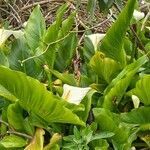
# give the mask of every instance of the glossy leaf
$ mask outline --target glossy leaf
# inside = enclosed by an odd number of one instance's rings
[[[99,48],[98,49],[104,53],[106,54],[106,56],[111,58],[121,63],[122,66],[124,67],[126,63],[125,57],[125,53],[123,49],[123,41],[124,37],[129,25],[132,18],[133,13],[136,0],[129,0],[127,4],[121,13],[118,17],[117,21],[116,21],[108,31],[101,44]],[[117,34],[117,38],[116,36]]]
[[[126,77],[123,78],[118,81],[114,87],[112,87],[110,91],[105,95],[104,96],[104,101],[102,106],[107,109],[112,110],[110,111],[115,111],[115,107],[117,107],[117,106],[125,93],[132,79],[135,74],[134,70],[133,72],[128,73],[126,76]]]
[[[143,56],[139,58],[139,59],[132,63],[128,65],[119,73],[117,77],[113,80],[112,81],[109,85],[105,91],[106,94],[118,81],[124,77],[125,77],[126,74],[134,70],[137,70],[143,65],[147,62],[148,62],[148,59],[146,55]]]
[[[57,41],[60,26],[61,26],[62,21],[62,17],[63,17],[65,10],[66,12],[67,6],[65,3],[64,5],[63,5],[57,10],[56,15],[56,21],[48,28],[44,37],[44,40],[47,44],[55,41],[56,39]]]
[[[102,131],[109,132],[113,132],[115,135],[111,138],[115,141],[120,145],[125,145],[123,144],[127,143],[128,137],[128,133],[129,135],[128,129],[120,125],[119,124],[116,120],[111,112],[105,109],[101,108],[94,108],[93,111],[96,121],[98,124],[100,130]]]
[[[74,12],[70,15],[69,15],[67,19],[65,19],[62,23],[62,25],[59,35],[60,33],[59,38],[62,37],[64,37],[67,33],[68,35],[68,32],[72,29],[75,22],[74,18],[75,16],[75,12]],[[65,7],[66,7],[66,6],[65,5]]]
[[[45,32],[46,28],[46,27],[45,23],[44,18],[40,10],[40,5],[37,5],[34,9],[30,16],[30,17],[25,28],[25,36],[28,44],[31,49],[31,50],[35,52],[36,48],[40,46],[41,42],[43,44],[42,38]]]
[[[9,67],[9,64],[8,59],[2,51],[0,49],[0,64],[5,66],[8,67]]]
[[[108,10],[112,5],[114,1],[115,0],[98,0],[99,4],[99,7],[101,11],[104,10]]]
[[[150,105],[150,83],[149,85],[150,81],[150,75],[146,75],[142,77],[136,84],[135,90],[134,88],[132,91],[132,93],[137,96],[142,103],[144,103],[144,105]]]
[[[1,85],[0,86],[0,96],[4,97],[12,101],[13,102],[15,102],[17,99],[15,96],[6,89]]]
[[[102,139],[105,138],[109,138],[115,135],[113,132],[101,132],[99,133],[94,135],[91,139],[91,141],[96,140]]]
[[[58,40],[59,36],[59,32],[61,28],[62,20],[62,18],[67,8],[67,5],[65,4],[61,6],[58,10],[56,14],[56,20],[47,30],[45,35],[44,36],[44,42],[48,45],[44,48],[47,49],[46,53],[44,55],[46,61],[49,67],[51,67],[53,69],[54,64],[56,56],[56,45],[58,44],[53,44],[49,45],[49,44]]]
[[[27,141],[23,138],[15,135],[11,135],[9,136],[5,136],[0,142],[0,144],[4,146],[6,148],[19,148],[24,147],[27,143]]]
[[[150,117],[149,113],[150,111],[150,107],[139,107],[141,108],[134,109],[130,112],[126,113],[122,113],[121,116],[121,118],[124,122],[132,124],[141,125],[147,125],[145,124],[149,125],[148,124],[150,125]]]
[[[21,61],[31,56],[31,52],[27,45],[26,40],[24,37],[20,38],[16,40],[12,43],[12,46],[11,51],[8,56],[8,60],[10,65],[10,68],[14,70],[21,71],[32,77],[40,79],[42,77],[40,76],[42,71],[40,70],[42,69],[41,64],[40,62],[33,60],[35,59],[29,60],[27,61],[22,64],[21,65]]]
[[[95,51],[94,46],[92,42],[88,37],[88,36],[89,35],[85,36],[84,42],[83,55],[84,59],[88,64],[91,58],[95,53]]]
[[[100,139],[99,140],[95,140],[90,143],[90,147],[91,147],[96,150],[107,150],[109,146],[109,145],[107,141],[108,140]]]
[[[133,63],[127,66],[123,70],[113,81],[109,84],[104,93],[104,98],[103,107],[108,109],[113,110],[115,105],[117,106],[117,105],[120,101],[122,97],[130,83],[132,79],[135,74],[139,69],[141,66],[147,62],[147,60],[146,56],[143,56]]]
[[[92,0],[88,0],[87,7],[88,12],[91,12],[89,13],[91,17],[95,16],[94,15],[94,13],[96,6],[96,0],[94,0],[90,1]],[[91,18],[91,19],[92,19],[92,18]]]
[[[81,112],[79,116],[80,116],[80,119],[81,117],[83,121],[86,122],[88,118],[90,110],[91,110],[92,98],[93,94],[97,91],[94,90],[89,91],[88,93],[81,103],[82,104],[84,105],[85,109],[83,112]]]
[[[56,77],[62,81],[63,83],[68,84],[73,86],[77,86],[75,85],[77,84],[75,78],[73,74],[63,73],[61,73],[56,70],[51,69],[47,68],[46,67],[47,71],[48,71],[54,75]]]
[[[119,64],[117,62],[110,58],[107,57],[106,58],[104,54],[100,52],[96,52],[96,54],[91,58],[90,63],[91,68],[98,74],[99,78],[102,78],[100,79],[107,81],[105,82],[110,83],[113,78],[119,73],[120,69],[121,69]]]
[[[28,134],[32,135],[34,131],[34,128],[32,127],[31,126],[27,120],[25,120],[25,118],[23,116],[23,111],[22,109],[17,102],[13,104],[11,104],[9,105],[7,110],[7,114],[8,122],[15,130],[22,132],[26,132]]]
[[[60,39],[66,36],[68,33],[69,35],[63,40],[59,43],[59,45],[56,56],[55,63],[55,67],[58,71],[62,71],[61,72],[65,70],[71,62],[72,61],[72,57],[74,56],[77,44],[77,37],[76,33],[71,33],[69,34],[69,33],[72,28],[73,28],[74,22],[75,13],[73,12],[69,17],[62,22],[62,24],[61,28],[59,32],[59,39]]]
[[[77,124],[84,125],[84,124],[76,115],[72,113],[72,111],[66,108],[65,107],[64,100],[52,94],[51,92],[47,91],[45,86],[37,80],[27,76],[21,72],[13,71],[7,68],[0,66],[0,85],[4,87],[6,89],[13,95],[18,98],[19,102],[19,103],[23,108],[29,112],[33,112],[42,118],[47,122],[50,123],[50,122],[73,123]]]
[[[76,33],[73,33],[71,34],[62,41],[59,45],[60,45],[56,56],[55,64],[55,68],[59,71],[64,71],[72,62],[73,56],[74,56],[77,45],[77,38]],[[62,28],[63,30],[63,27]]]

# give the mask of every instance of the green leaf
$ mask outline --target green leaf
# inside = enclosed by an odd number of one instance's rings
[[[144,102],[144,105],[150,105],[150,84],[147,83],[150,83],[150,75],[145,75],[136,83],[136,87],[132,90],[132,94],[136,95],[140,100],[143,104]]]
[[[100,47],[98,49],[104,53],[106,54],[106,56],[111,58],[121,63],[122,67],[124,67],[126,63],[125,57],[125,53],[123,49],[123,41],[124,37],[129,25],[132,18],[133,13],[136,0],[129,0],[127,4],[121,13],[118,17],[117,21],[116,21],[108,31],[106,35],[102,41]]]
[[[108,10],[112,5],[114,1],[115,0],[98,0],[99,4],[100,11],[101,10]]]
[[[26,110],[30,113],[30,112],[34,112],[35,114],[39,116],[47,122],[49,123],[52,122],[69,123],[73,123],[83,125],[85,124],[80,120],[78,116],[77,116],[64,106],[65,105],[64,100],[61,99],[61,98],[54,95],[51,92],[47,91],[45,86],[37,80],[25,75],[24,73],[19,72],[11,70],[2,66],[0,66],[0,85],[4,87],[6,89],[19,100],[19,104]]]
[[[116,5],[118,5],[121,9],[122,7],[122,0],[115,0]]]
[[[0,84],[0,96],[4,97],[12,101],[13,102],[17,100],[17,98],[15,96],[2,86]]]
[[[5,105],[3,107],[1,111],[3,111],[1,113],[1,117],[2,121],[6,122],[6,124],[8,120],[7,119],[7,110],[9,103],[10,102],[5,101]],[[3,124],[1,124],[0,131],[1,129],[1,134],[5,134],[4,135],[6,134],[8,129],[7,125]],[[4,97],[3,100],[5,100]]]
[[[120,69],[121,69],[119,64],[117,62],[110,58],[104,57],[106,56],[102,54],[104,53],[98,52],[96,52],[94,56],[91,58],[90,63],[91,68],[97,73],[100,79],[104,80],[108,83],[110,83],[113,78],[119,73]]]
[[[99,133],[98,133],[93,136],[92,135],[91,141],[96,140],[102,139],[105,138],[109,138],[115,135],[113,132],[101,132]]]
[[[71,64],[73,56],[74,56],[77,45],[77,38],[76,33],[72,33],[61,42],[56,56],[55,64],[55,68],[59,71],[63,71]]]
[[[25,29],[25,36],[28,44],[31,49],[31,50],[35,52],[36,48],[40,46],[39,45],[43,42],[42,39],[43,36],[45,32],[46,28],[46,27],[45,23],[44,18],[40,10],[40,5],[37,5],[34,9],[30,16],[26,26]]]
[[[131,41],[130,42],[129,38],[125,37],[127,38],[124,38],[124,49],[127,55],[131,56],[133,45]]]
[[[84,105],[85,109],[84,111],[79,113],[80,119],[81,117],[83,121],[86,122],[88,118],[91,107],[92,102],[92,98],[93,94],[97,91],[94,90],[89,91],[88,93],[81,103],[82,104]]]
[[[92,41],[86,36],[84,40],[84,44],[83,55],[84,59],[88,64],[90,60],[95,53],[94,46],[92,43]]]
[[[1,143],[0,145],[0,149],[3,150],[7,150]]]
[[[117,106],[120,101],[123,95],[126,91],[126,90],[135,74],[139,69],[141,66],[147,62],[147,57],[145,56],[143,56],[133,63],[125,67],[121,73],[114,79],[112,81],[108,86],[105,91],[104,94],[104,98],[103,107],[108,109],[113,110],[115,106],[116,104]]]
[[[62,22],[62,27],[59,34],[61,35],[58,37],[63,37],[67,34],[69,33],[69,32],[73,27],[75,20],[74,22],[75,13],[74,12],[69,16],[67,16],[69,17]]]
[[[121,71],[117,77],[113,80],[112,81],[109,85],[105,91],[106,94],[119,80],[126,76],[126,74],[134,70],[139,70],[139,68],[147,62],[148,62],[148,59],[146,55],[143,56],[139,58],[139,59],[132,63],[128,65]]]
[[[61,6],[56,13],[56,20],[47,30],[45,35],[44,36],[44,41],[48,44],[57,40],[58,36],[59,31],[60,33],[61,27],[60,29],[62,22],[62,18],[67,8],[67,5],[65,4]]]
[[[33,135],[33,132],[34,130],[29,123],[29,122],[26,121],[23,117],[23,111],[22,109],[17,102],[13,104],[11,104],[9,105],[7,110],[7,114],[8,122],[15,130],[25,132],[28,134]]]
[[[119,144],[121,145],[127,142],[128,138],[128,130],[122,126],[120,125],[119,124],[114,117],[112,113],[108,110],[101,108],[94,108],[93,111],[95,118],[95,119],[98,124],[100,131],[108,132],[112,132],[116,134],[111,138]]]
[[[149,113],[150,111],[150,107],[139,107],[141,108],[134,109],[130,112],[126,113],[122,113],[121,115],[121,119],[125,122],[131,124],[132,124],[141,125],[139,126],[149,124],[150,126],[150,117]]]
[[[24,147],[27,143],[27,141],[21,137],[15,135],[11,135],[9,136],[5,136],[0,142],[0,144],[4,146],[6,148],[15,148]]]
[[[48,46],[44,49],[47,49],[46,54],[45,52],[44,56],[49,67],[51,67],[53,69],[54,64],[56,56],[56,45],[58,44],[54,44],[48,45],[51,43],[57,41],[59,37],[59,33],[61,28],[62,20],[62,18],[67,8],[67,5],[65,4],[61,6],[58,10],[56,14],[56,20],[47,30],[45,35],[44,36],[44,41],[47,45]]]
[[[107,150],[109,146],[109,145],[107,141],[103,139],[98,139],[100,140],[95,140],[91,142],[90,143],[90,147],[91,147],[95,150]]]
[[[96,0],[88,0],[87,9],[89,13],[90,11],[90,15],[93,19],[95,9],[96,7]]]
[[[56,70],[49,69],[47,70],[59,79],[64,83],[74,86],[76,86],[77,83],[76,82],[75,78],[73,74],[63,73],[61,73]]]
[[[28,47],[28,46],[24,37],[20,38],[14,41],[12,44],[11,52],[9,53],[8,58],[10,66],[11,69],[21,71],[25,73],[30,76],[37,78],[41,78],[39,77],[41,72],[42,66],[41,68],[41,63],[36,63],[38,62],[34,60],[34,59],[26,61],[25,63],[21,64],[21,61],[31,56],[31,52]]]
[[[59,8],[56,13],[56,24],[58,24],[60,26],[61,25],[63,16],[68,7],[68,6],[67,2],[66,4],[64,4],[61,6]]]
[[[132,79],[136,72],[133,71],[133,72],[128,73],[124,78],[117,82],[115,86],[113,87],[112,88],[105,96],[104,94],[104,101],[102,106],[107,109],[112,110],[110,111],[115,111],[115,106],[116,108],[122,98]]]
[[[73,130],[74,136],[76,140],[80,140],[81,138],[81,134],[79,130],[78,130],[76,126],[75,126]]]
[[[0,50],[0,64],[5,66],[8,67],[9,67],[9,63],[7,58],[4,53]]]

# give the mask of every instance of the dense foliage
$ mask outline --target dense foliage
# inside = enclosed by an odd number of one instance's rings
[[[88,29],[80,31],[76,23],[76,10],[72,11],[68,17],[64,15],[70,6],[69,3],[63,5],[56,11],[56,19],[52,24],[47,27],[39,5],[34,8],[24,29],[15,31],[4,29],[0,29],[0,113],[1,117],[0,122],[0,150],[10,149],[19,150],[23,149],[28,150],[57,150],[61,149],[76,150],[105,150],[109,149],[122,150],[129,150],[132,148],[140,149],[145,148],[150,149],[150,86],[150,53],[149,55],[150,47],[150,23],[147,17],[137,15],[135,9],[139,9],[135,0],[128,0],[126,5],[106,34],[94,34]]]

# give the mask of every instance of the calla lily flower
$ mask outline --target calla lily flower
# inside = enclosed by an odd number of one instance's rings
[[[71,103],[73,103],[77,105],[80,104],[80,103],[82,100],[86,95],[91,88],[89,87],[84,88],[71,86],[66,84],[64,84],[63,87],[64,92],[63,93],[62,98]]]
[[[138,108],[140,103],[140,102],[139,98],[135,95],[132,95],[132,99],[134,107],[134,108]]]
[[[150,27],[146,26],[147,29],[150,30]]]
[[[86,37],[88,37],[91,41],[94,47],[95,52],[97,49],[98,43],[104,38],[105,34],[101,34],[97,33],[96,34],[86,35]]]
[[[146,15],[142,12],[140,12],[135,9],[133,13],[133,16],[136,21],[138,21],[144,18],[145,16]]]
[[[16,31],[10,30],[0,29],[0,47],[12,34],[16,39],[21,37],[22,35],[23,37],[23,32],[20,30]]]

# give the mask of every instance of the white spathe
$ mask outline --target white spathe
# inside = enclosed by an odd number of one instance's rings
[[[95,52],[97,49],[98,43],[103,39],[106,34],[95,33],[95,34],[86,35],[85,37],[88,37],[91,41],[94,47]]]
[[[22,35],[23,37],[23,32],[20,30],[15,31],[11,30],[0,29],[0,47],[7,39],[8,38],[12,35],[16,38],[16,39],[21,37]]]
[[[147,29],[150,30],[150,27],[146,26]]]
[[[80,104],[80,103],[82,100],[84,98],[91,88],[89,87],[84,88],[72,86],[65,84],[63,86],[63,93],[62,98],[69,102],[69,103],[73,103],[77,105]]]
[[[138,21],[144,18],[145,16],[146,15],[142,12],[138,11],[135,9],[133,13],[133,16],[136,21]]]
[[[132,99],[134,107],[134,108],[138,108],[140,103],[140,102],[139,98],[135,95],[132,95]]]

